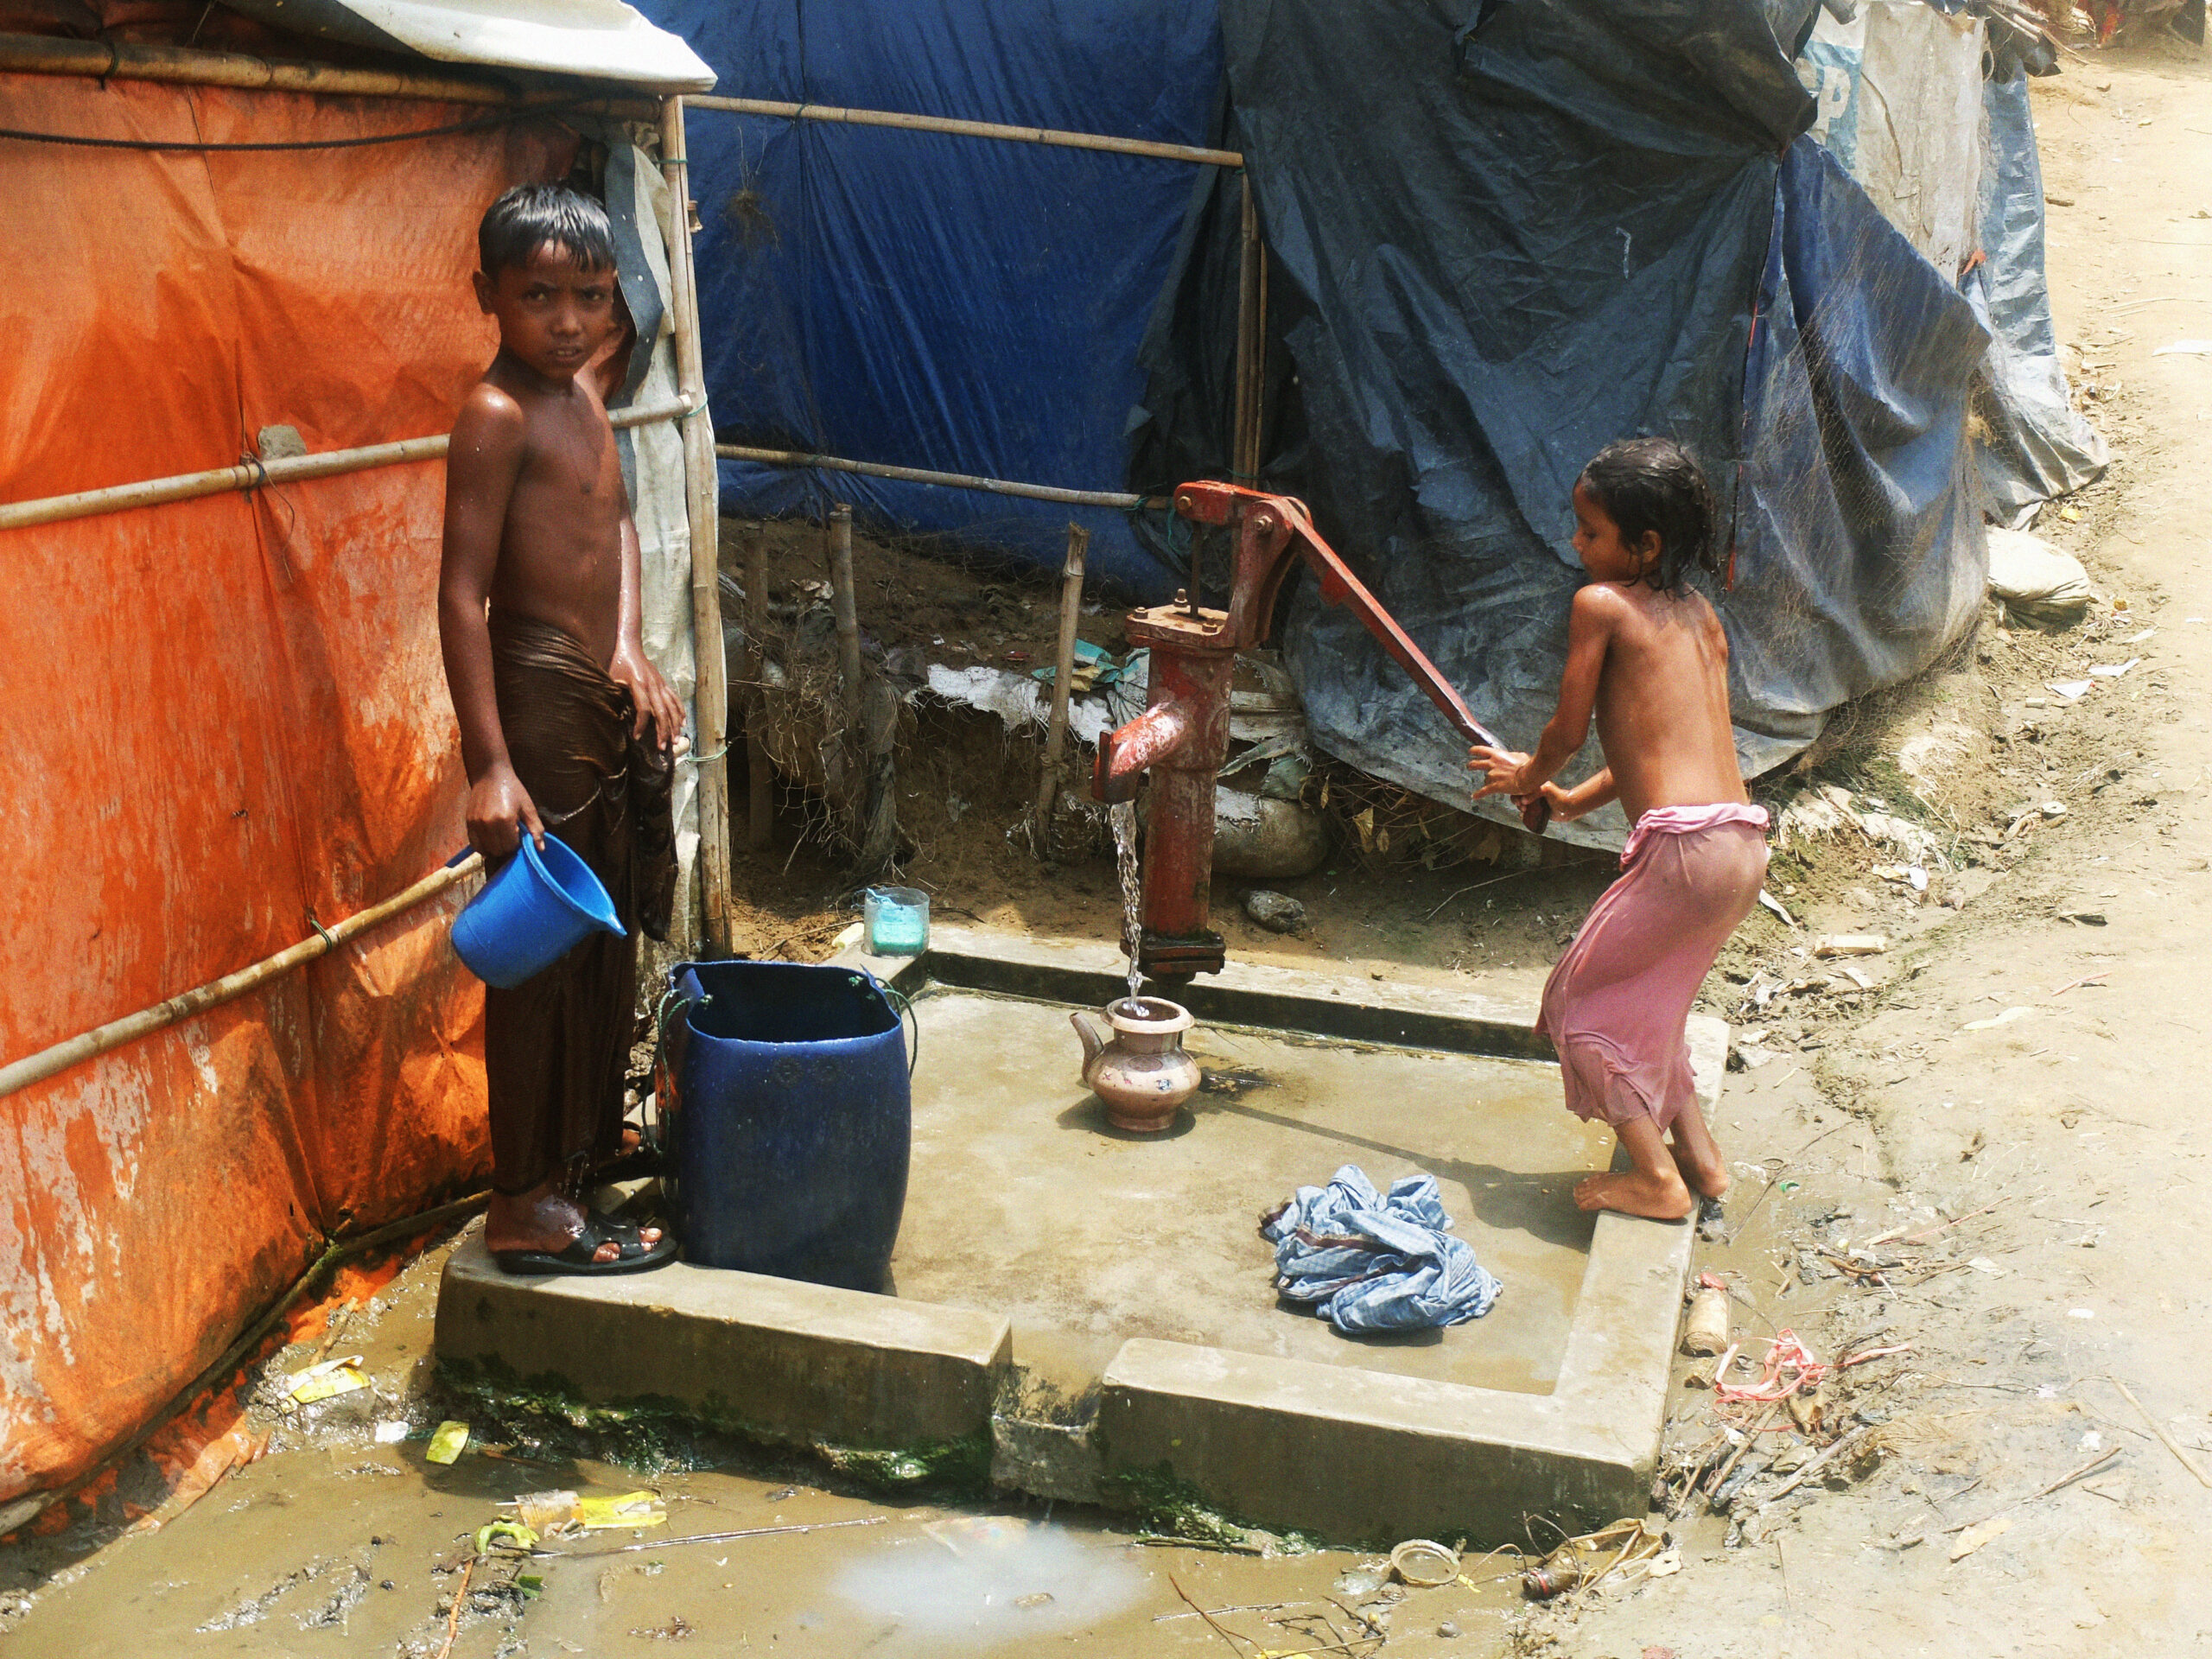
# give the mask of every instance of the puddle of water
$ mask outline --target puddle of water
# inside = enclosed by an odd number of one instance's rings
[[[1015,1517],[971,1516],[938,1522],[903,1538],[893,1539],[841,1568],[833,1581],[834,1592],[862,1613],[895,1626],[902,1636],[961,1653],[984,1653],[1003,1643],[1025,1643],[1084,1629],[1128,1611],[1149,1594],[1146,1573],[1121,1550],[1087,1545],[1065,1530]]]

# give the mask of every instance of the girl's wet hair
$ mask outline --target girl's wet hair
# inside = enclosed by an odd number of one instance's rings
[[[600,202],[563,185],[516,185],[499,196],[486,212],[479,227],[480,268],[486,276],[494,278],[502,269],[525,264],[540,247],[550,243],[567,253],[581,269],[610,269],[615,264],[611,228],[606,210]]]
[[[1648,531],[1658,533],[1661,557],[1642,580],[1662,592],[1678,594],[1685,590],[1692,568],[1717,577],[1720,573],[1715,498],[1700,467],[1681,444],[1662,436],[1623,440],[1606,446],[1586,467],[1577,480],[1617,524],[1624,546],[1636,548]]]

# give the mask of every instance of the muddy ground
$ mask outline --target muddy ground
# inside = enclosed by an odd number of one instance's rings
[[[2212,1142],[2196,1087],[2212,960],[2212,737],[2199,713],[2212,686],[2212,359],[2154,349],[2212,328],[2212,71],[2202,59],[2152,47],[2106,52],[2036,87],[2060,330],[2115,454],[2108,477],[2037,527],[2089,564],[2101,601],[2081,626],[2044,632],[1992,612],[1940,671],[1853,712],[1802,766],[1760,786],[1792,827],[1770,884],[1795,923],[1756,912],[1708,985],[1706,1005],[1738,1025],[1738,1058],[1716,1124],[1738,1176],[1722,1235],[1699,1248],[1752,1348],[1789,1329],[1825,1359],[1895,1349],[1833,1376],[1814,1415],[1777,1417],[1731,1469],[1726,1514],[1687,1491],[1737,1454],[1727,1431],[1758,1411],[1715,1403],[1709,1360],[1680,1362],[1656,1522],[1673,1529],[1681,1568],[1531,1606],[1485,1562],[1463,1584],[1388,1599],[1357,1551],[1250,1554],[1144,1539],[1133,1519],[943,1499],[645,1424],[588,1437],[443,1395],[424,1364],[441,1243],[386,1282],[362,1275],[335,1338],[315,1309],[255,1376],[359,1352],[375,1386],[289,1418],[259,1395],[241,1424],[270,1447],[156,1532],[125,1529],[169,1484],[147,1459],[0,1554],[0,1650],[26,1656],[384,1653],[506,1656],[657,1651],[664,1641],[701,1653],[1297,1653],[1634,1656],[2193,1653],[2212,1626],[2202,1541],[2212,1503],[2211,1299],[2194,1270]],[[1312,925],[1284,940],[1236,919],[1232,883],[1217,894],[1233,951],[1456,973],[1494,993],[1527,995],[1607,876],[1602,864],[1537,865],[1509,848],[1494,862],[1441,868],[1345,854],[1297,884]],[[903,754],[901,812],[941,912],[1054,934],[1111,932],[1117,911],[1103,858],[1064,846],[1047,868],[1010,832],[1033,786],[1035,745],[949,712]],[[555,1564],[487,1567],[450,1617],[471,1535],[520,1491],[658,1490],[676,1533],[884,1518],[881,1523]],[[795,809],[772,855],[740,858],[745,946],[817,957],[851,915],[835,858],[793,839]],[[979,576],[926,613],[864,554],[893,610],[986,659],[1049,648],[1048,588]],[[471,1417],[477,1446],[449,1470],[425,1463],[426,1433],[448,1414]],[[1879,954],[1821,958],[1819,939],[1879,934]],[[2137,658],[2076,701],[2051,690]],[[1808,1457],[1841,1439],[1841,1451],[1792,1487]],[[1859,822],[1819,810],[1842,790]]]

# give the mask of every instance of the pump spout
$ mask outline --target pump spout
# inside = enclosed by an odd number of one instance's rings
[[[1143,772],[1174,756],[1189,744],[1195,725],[1185,703],[1171,696],[1154,705],[1101,740],[1095,765],[1094,793],[1102,803],[1116,804],[1135,800]]]

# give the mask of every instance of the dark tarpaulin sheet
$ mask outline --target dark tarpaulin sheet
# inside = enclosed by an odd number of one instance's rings
[[[1594,0],[1346,5],[1325,0],[1229,0],[1223,19],[1231,94],[1271,252],[1271,327],[1285,356],[1265,476],[1310,500],[1321,529],[1508,742],[1530,746],[1554,703],[1568,599],[1581,576],[1569,543],[1572,480],[1604,442],[1637,432],[1670,433],[1701,458],[1738,534],[1738,591],[1721,605],[1738,655],[1735,705],[1746,766],[1758,771],[1809,739],[1822,709],[1924,664],[1959,622],[1955,593],[1979,583],[1982,551],[1963,448],[1966,385],[1984,343],[1969,308],[1801,133],[1812,111],[1766,10],[1754,3],[1596,3]],[[1324,611],[1306,588],[1294,599],[1286,649],[1320,745],[1365,770],[1446,801],[1465,801],[1464,751],[1421,696],[1342,612]],[[1151,429],[1138,435],[1141,481],[1220,463],[1195,367],[1218,329],[1219,274],[1183,270],[1173,290],[1180,308],[1149,340]],[[1617,845],[1624,827],[1613,808],[1556,833]],[[1764,289],[1789,321],[1751,339],[1752,300]],[[1190,240],[1194,261],[1224,258],[1227,238],[1201,231]],[[1567,776],[1597,764],[1594,742]]]
[[[1897,232],[1827,150],[1807,137],[1795,142],[1781,170],[1772,240],[1758,299],[1760,323],[1745,376],[1744,468],[1734,591],[1725,600],[1738,747],[1751,774],[1780,763],[1816,735],[1827,709],[1925,668],[1977,615],[1986,582],[1987,553],[1967,412],[1968,391],[1989,341],[1969,302]]]
[[[2008,76],[1984,82],[1985,155],[1980,235],[1986,260],[1967,277],[1967,290],[1993,336],[1976,403],[1985,432],[1979,455],[1991,515],[2015,527],[2031,521],[2043,501],[2082,488],[2104,474],[2107,457],[2103,440],[2070,404],[2052,318],[2044,262],[2044,201],[2026,74],[2012,66]]]
[[[1136,348],[1173,264],[1199,168],[1194,164],[988,139],[694,111],[688,120],[708,382],[721,441],[1078,489],[1125,489],[1129,416],[1143,386]],[[1220,48],[1213,9],[1090,0],[640,0],[651,20],[683,35],[719,73],[717,92],[1206,144],[1220,104]],[[1138,543],[1123,513],[833,473],[804,474],[726,461],[721,472],[724,511],[762,514],[799,510],[827,495],[854,503],[869,528],[943,537],[1057,568],[1071,518],[1091,528],[1090,569],[1151,599],[1176,585],[1173,575]]]

